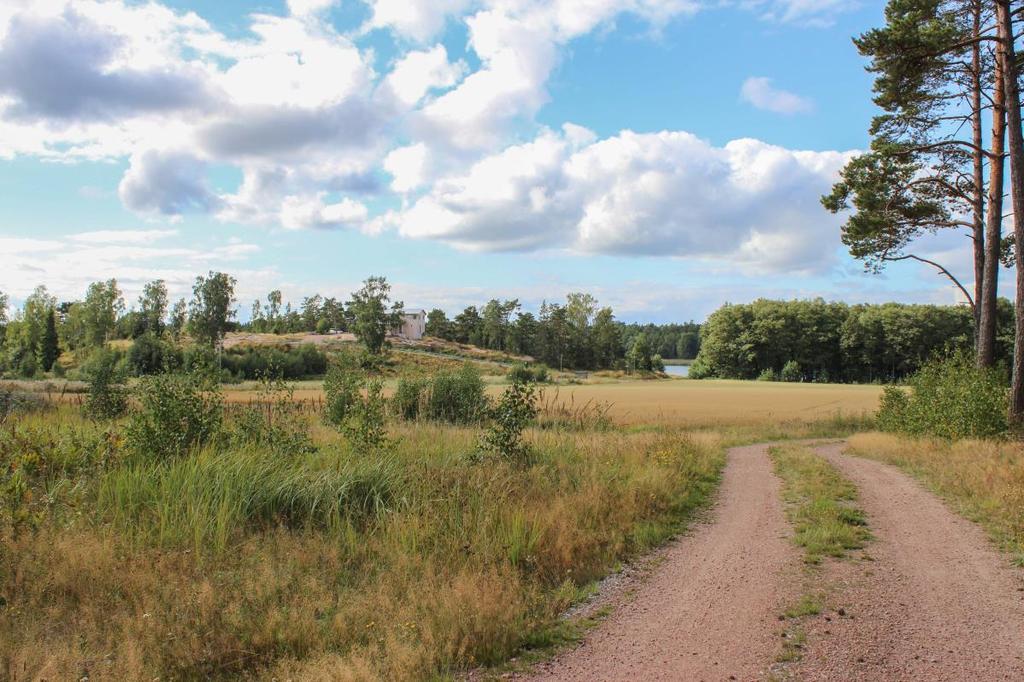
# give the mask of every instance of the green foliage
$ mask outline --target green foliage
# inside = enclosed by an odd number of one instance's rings
[[[495,453],[511,463],[521,466],[530,464],[532,452],[530,446],[523,441],[523,432],[527,426],[535,420],[538,414],[536,387],[532,384],[521,382],[515,382],[503,392],[501,397],[489,411],[491,422],[481,439],[481,448]]]
[[[882,397],[877,418],[879,429],[916,435],[927,435],[954,440],[968,438],[997,438],[1006,436],[1008,432],[1007,409],[1008,383],[1004,371],[997,369],[978,369],[968,353],[958,353],[946,359],[929,362],[916,374],[908,380],[909,391],[894,387],[887,387]]]
[[[783,366],[779,375],[782,382],[799,382],[803,380],[803,373],[799,363],[794,360],[788,360]]]
[[[510,381],[522,383],[544,383],[549,381],[549,371],[547,367],[543,365],[528,365],[524,363],[517,363],[512,366],[507,375]]]
[[[365,455],[382,450],[388,445],[386,422],[387,402],[383,394],[383,381],[379,379],[371,379],[366,382],[364,391],[357,393],[355,400],[349,408],[342,430],[356,453]]]
[[[403,304],[397,301],[393,303],[389,311],[387,304],[390,300],[390,286],[384,277],[371,277],[364,281],[363,287],[352,295],[349,311],[353,319],[352,330],[357,338],[364,344],[370,354],[380,354],[384,347],[388,333],[398,328],[401,323],[401,312]]]
[[[973,319],[970,309],[962,306],[909,305],[890,303],[881,305],[830,303],[820,299],[787,301],[759,299],[749,304],[727,304],[711,314],[703,328],[701,349],[690,371],[690,378],[756,379],[767,369],[779,374],[788,362],[796,362],[805,381],[872,382],[901,379],[916,371],[932,356],[949,348],[971,349],[973,341]],[[1010,305],[1001,305],[999,323],[1005,337],[1013,327]],[[1003,342],[999,348],[1006,358],[1013,345]]]
[[[415,378],[401,377],[392,398],[392,406],[394,413],[401,419],[413,421],[418,418],[423,410],[427,391],[429,384],[428,380],[421,378]]]
[[[337,427],[342,427],[355,403],[360,397],[362,378],[351,357],[347,355],[340,355],[331,363],[324,380],[325,406],[325,421]]]
[[[294,389],[281,378],[279,374],[271,373],[261,378],[256,400],[241,410],[225,427],[227,439],[232,447],[257,446],[265,447],[276,453],[286,455],[309,454],[317,450],[309,434],[309,424],[302,411],[302,406],[294,401]]]
[[[56,317],[54,309],[51,307],[48,311],[46,317],[46,322],[41,344],[39,356],[40,365],[44,371],[51,371],[60,354],[59,342],[56,324]]]
[[[451,340],[451,324],[443,310],[434,308],[427,315],[424,334],[432,337]]]
[[[653,366],[652,351],[649,341],[645,333],[640,333],[635,337],[631,346],[626,355],[627,368],[631,371],[652,371]]]
[[[329,333],[331,328],[330,321],[328,318],[320,318],[317,322],[315,330],[317,334],[323,335]]]
[[[165,325],[164,320],[168,310],[168,294],[166,283],[161,278],[145,284],[142,294],[139,298],[139,330],[141,334],[149,334],[159,337],[163,335]]]
[[[487,401],[484,383],[479,370],[470,363],[465,363],[456,372],[443,372],[436,375],[431,382],[426,408],[426,415],[429,419],[447,422],[465,424],[478,422],[485,416]]]
[[[773,370],[769,368],[765,368],[757,377],[757,381],[768,382],[773,382],[777,380],[777,376]],[[690,377],[694,375],[691,367]]]
[[[219,342],[225,335],[229,321],[235,316],[234,302],[234,290],[236,279],[224,273],[211,271],[205,276],[197,276],[193,288],[193,297],[189,305],[188,330],[197,343],[212,346]]]
[[[101,346],[112,336],[119,315],[124,309],[124,303],[121,292],[115,279],[111,279],[105,282],[95,282],[89,285],[85,299],[80,305],[83,339],[85,344],[91,346]]]
[[[152,333],[147,332],[135,339],[128,352],[127,361],[131,372],[136,376],[140,376],[160,373],[178,368],[182,362],[182,355],[173,345]]]
[[[299,379],[324,375],[327,369],[328,364],[327,355],[313,344],[301,344],[296,346],[240,346],[226,349],[221,356],[220,361],[221,367],[240,379],[259,380],[267,376],[272,376],[287,379]]]
[[[664,361],[661,355],[657,353],[651,356],[651,370],[655,372],[665,372],[665,366]]]
[[[86,414],[96,419],[115,418],[125,414],[128,406],[128,395],[124,382],[125,378],[122,363],[122,355],[111,349],[103,347],[94,350],[81,370],[88,385],[88,392],[84,407]]]
[[[208,441],[220,428],[223,416],[223,399],[216,386],[193,374],[163,374],[141,378],[134,393],[140,407],[132,413],[125,430],[125,442],[128,450],[141,459],[163,460],[180,457]]]

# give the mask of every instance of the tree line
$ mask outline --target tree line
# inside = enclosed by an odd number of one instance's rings
[[[915,261],[932,267],[961,291],[973,318],[972,337],[976,365],[985,369],[1000,362],[1000,304],[997,291],[1001,265],[1016,265],[1016,257],[1024,248],[1024,131],[1022,127],[1018,33],[1024,3],[1013,0],[888,0],[884,26],[867,31],[853,40],[861,54],[869,59],[868,70],[874,74],[874,101],[883,112],[872,120],[870,150],[848,162],[832,192],[821,200],[833,212],[849,212],[841,234],[852,255],[863,260],[869,270],[879,271],[892,261]],[[964,275],[916,248],[920,236],[943,230],[966,232],[972,243],[974,287],[963,285]],[[1017,267],[1009,418],[1014,423],[1024,422],[1024,270]]]
[[[704,325],[700,352],[690,372],[692,378],[768,379],[826,382],[897,382],[916,372],[935,356],[972,348],[974,340],[973,312],[966,306],[913,305],[893,303],[852,305],[821,300],[787,301],[760,299],[749,304],[727,304],[712,314]],[[1007,364],[1012,359],[1014,330],[1013,305],[1001,298],[997,313],[996,360]]]
[[[662,360],[696,356],[699,345],[699,325],[694,323],[661,325],[625,324],[617,320],[611,307],[599,305],[595,297],[588,293],[576,292],[567,295],[565,303],[543,301],[537,315],[522,309],[518,299],[504,300],[492,299],[481,307],[469,306],[450,319],[442,309],[434,308],[427,315],[425,335],[446,340],[533,357],[538,361],[559,369],[605,369],[650,370],[660,368]]]
[[[391,300],[391,289],[385,277],[370,277],[345,302],[318,294],[304,297],[299,307],[283,301],[280,289],[253,303],[250,321],[238,323],[234,278],[225,273],[211,272],[195,279],[191,299],[181,298],[172,304],[164,280],[148,282],[136,302],[129,307],[115,278],[90,284],[82,300],[60,302],[42,285],[35,289],[12,319],[7,319],[8,297],[0,292],[0,372],[26,377],[62,369],[57,360],[64,351],[87,353],[116,339],[133,339],[128,355],[129,363],[136,374],[157,372],[171,360],[178,364],[188,359],[179,352],[182,345],[213,349],[229,330],[244,330],[272,333],[352,331],[370,354],[379,354],[386,345],[388,335],[400,326],[403,302]],[[590,294],[572,293],[564,304],[544,302],[537,316],[522,310],[518,300],[491,300],[479,310],[472,305],[450,320],[443,311],[434,308],[428,316],[426,334],[440,338],[535,357],[539,362],[564,369],[622,369],[647,371],[661,369],[662,358],[694,357],[699,349],[699,326],[693,322],[681,325],[627,325],[616,320],[611,307],[600,307]],[[238,358],[239,368],[257,366],[261,358]],[[306,357],[300,364],[306,368],[313,366]]]

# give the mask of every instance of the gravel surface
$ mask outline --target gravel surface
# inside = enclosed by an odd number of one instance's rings
[[[637,589],[633,599],[620,607],[575,649],[537,667],[533,680],[686,680],[762,680],[779,651],[780,625],[778,615],[792,598],[792,577],[800,571],[800,554],[789,540],[791,530],[784,516],[779,494],[780,484],[772,471],[765,444],[731,449],[718,502],[707,523],[698,526],[667,549],[663,561]]]
[[[843,444],[816,448],[859,488],[859,506],[867,514],[869,526],[875,538],[866,549],[868,560],[831,562],[824,568],[836,591],[830,600],[836,607],[807,623],[807,648],[802,662],[790,668],[799,680],[973,680],[1024,680],[1024,584],[1021,573],[994,549],[979,527],[953,513],[936,497],[898,469],[879,462],[842,455]]]

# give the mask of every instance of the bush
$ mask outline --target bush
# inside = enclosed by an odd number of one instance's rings
[[[182,361],[181,354],[169,343],[150,333],[145,333],[137,338],[133,343],[128,353],[127,362],[131,373],[135,376],[156,374],[175,369],[181,365]]]
[[[360,454],[367,454],[382,449],[387,445],[386,416],[386,400],[383,395],[383,380],[375,379],[366,383],[365,398],[361,393],[357,393],[357,398],[350,408],[349,413],[343,425],[343,431],[354,451]]]
[[[231,348],[225,351],[220,360],[220,366],[235,376],[248,380],[258,380],[270,376],[286,379],[298,379],[315,376],[322,376],[327,371],[328,363],[326,355],[314,345],[302,344],[297,346],[247,346]]]
[[[520,466],[528,464],[531,458],[531,448],[521,440],[524,429],[536,418],[538,411],[534,385],[522,382],[516,382],[506,389],[497,403],[489,412],[492,423],[482,437],[481,448],[494,452],[503,458]]]
[[[878,427],[883,430],[953,439],[1002,437],[1008,433],[1008,383],[1004,371],[995,369],[978,369],[969,353],[960,352],[944,360],[935,360],[924,365],[920,371],[908,380],[909,392],[893,387],[887,387],[883,393],[877,418]]]
[[[654,354],[651,358],[651,370],[655,372],[664,372],[665,370],[664,360],[660,354]]]
[[[392,408],[395,415],[403,420],[415,420],[420,416],[428,384],[426,380],[418,378],[407,378],[403,377],[399,381],[394,395],[392,399]]]
[[[82,372],[88,384],[88,393],[85,405],[86,414],[94,418],[115,418],[125,414],[128,405],[127,391],[124,385],[124,373],[121,363],[121,354],[108,348],[97,348],[82,367]]]
[[[756,380],[764,382],[772,382],[776,381],[776,376],[774,372],[771,368],[766,368],[759,374]]]
[[[483,380],[478,369],[470,363],[465,363],[457,372],[446,372],[438,374],[432,380],[427,401],[427,415],[430,419],[455,423],[477,423],[486,413],[487,399]]]
[[[125,431],[125,441],[129,451],[137,456],[149,459],[166,459],[180,456],[210,439],[221,427],[223,408],[222,397],[215,387],[197,376],[188,374],[164,374],[141,378],[135,392],[140,408],[132,414]]]
[[[784,365],[780,373],[780,379],[784,382],[800,382],[804,378],[799,363],[794,360],[789,360]]]
[[[264,377],[255,403],[243,408],[231,422],[227,436],[231,444],[237,446],[251,445],[266,446],[275,452],[289,455],[313,453],[316,449],[309,433],[309,424],[302,414],[302,406],[294,401],[294,389],[279,378]]]
[[[351,359],[345,355],[340,355],[331,365],[324,380],[325,404],[325,420],[334,426],[341,427],[345,421],[351,408],[359,398],[362,380],[358,370],[354,366]]]
[[[516,363],[509,371],[507,376],[511,382],[528,383],[528,382],[539,383],[546,383],[549,379],[549,373],[548,368],[544,365],[537,365],[531,366],[524,363]]]

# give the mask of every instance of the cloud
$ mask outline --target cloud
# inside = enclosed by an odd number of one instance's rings
[[[429,151],[424,143],[417,144],[401,147],[391,151],[385,158],[383,162],[383,168],[392,175],[393,179],[390,186],[393,191],[404,193],[417,189],[425,183],[427,178],[428,157]]]
[[[326,203],[324,192],[311,197],[288,196],[284,200],[281,212],[281,223],[287,229],[303,229],[307,228],[332,229],[358,226],[367,219],[368,211],[365,205],[347,198],[334,203]]]
[[[741,99],[759,109],[787,115],[811,112],[814,107],[812,101],[788,91],[773,87],[771,78],[763,77],[750,77],[742,84],[740,94]]]
[[[14,100],[4,111],[4,118],[35,120],[52,119],[83,121],[105,121],[148,113],[201,109],[211,105],[212,94],[201,70],[186,64],[170,63],[154,68],[137,68],[125,62],[126,40],[79,14],[70,7],[58,16],[17,15],[11,19],[0,49],[0,92]]]
[[[146,244],[176,236],[180,233],[175,229],[152,229],[148,230],[102,230],[71,234],[70,239],[75,242],[93,244]]]
[[[734,140],[723,147],[715,147],[689,133],[668,131],[646,134],[625,131],[613,137],[588,143],[576,128],[567,133],[546,131],[528,143],[507,148],[474,164],[467,173],[440,178],[425,195],[394,219],[402,236],[440,240],[472,250],[508,250],[567,249],[582,253],[724,259],[739,261],[758,271],[818,271],[831,265],[838,242],[837,218],[823,212],[816,198],[830,187],[850,153],[793,151],[751,139]]]
[[[205,177],[206,169],[204,163],[185,152],[148,150],[133,155],[129,167],[119,185],[119,197],[128,208],[141,213],[177,216],[187,212],[212,210],[220,205],[220,200],[207,187]]]
[[[789,23],[814,27],[826,27],[834,24],[838,15],[857,9],[863,4],[860,0],[742,0],[741,5],[759,13],[762,19],[780,23]]]
[[[392,71],[385,80],[385,87],[389,89],[402,104],[409,106],[417,104],[431,89],[451,87],[459,80],[467,68],[464,62],[453,64],[449,63],[445,46],[438,44],[429,50],[409,52],[398,60]]]

